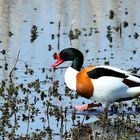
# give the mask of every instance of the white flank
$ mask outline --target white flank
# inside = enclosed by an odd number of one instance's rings
[[[94,90],[93,97],[92,96],[91,100],[94,100],[102,103],[107,107],[110,103],[115,101],[121,98],[133,97],[134,96],[139,93],[140,93],[140,86],[138,87],[134,87],[130,88],[121,81],[124,79],[108,76],[104,76],[102,77],[101,77],[97,79],[92,79],[92,82],[94,86]],[[137,78],[136,76],[135,78]]]
[[[123,83],[121,78],[112,77],[104,76],[103,77],[96,79],[92,80],[92,82],[94,86],[94,90],[93,97],[90,99],[95,100],[104,104],[107,106],[112,102],[113,102],[121,98],[124,98],[128,96],[127,92],[128,86],[127,86]]]

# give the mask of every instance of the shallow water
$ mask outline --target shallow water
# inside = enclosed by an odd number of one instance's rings
[[[22,113],[28,114],[29,108],[25,110],[23,102],[18,105],[22,107],[17,114],[20,116],[19,122],[21,127],[16,130],[16,135],[29,135],[37,129],[43,130],[49,126],[53,131],[53,133],[60,133],[60,127],[64,132],[69,131],[72,126],[72,113],[67,113],[66,120],[62,126],[61,121],[56,121],[56,116],[49,117],[49,122],[46,113],[46,105],[44,105],[42,101],[47,102],[51,97],[51,104],[58,105],[60,110],[61,106],[63,110],[68,106],[68,112],[71,112],[71,105],[80,104],[83,102],[91,102],[82,98],[74,99],[71,100],[70,97],[64,96],[65,89],[64,78],[64,74],[65,68],[61,68],[54,71],[50,67],[53,62],[54,64],[53,54],[67,47],[74,47],[79,49],[83,52],[85,57],[84,66],[91,65],[107,64],[119,67],[125,70],[136,68],[139,68],[140,49],[139,45],[140,39],[139,35],[140,33],[140,20],[139,15],[140,11],[139,4],[140,6],[140,1],[135,0],[131,1],[105,0],[104,1],[98,0],[79,1],[75,0],[74,1],[68,0],[51,0],[53,1],[45,0],[28,1],[26,0],[0,0],[0,77],[1,81],[9,78],[9,75],[13,67],[19,51],[20,51],[16,67],[17,69],[12,73],[14,85],[23,83],[26,88],[27,84],[33,82],[37,79],[40,81],[45,81],[46,83],[41,83],[40,90],[45,92],[47,96],[43,101],[34,89],[31,89],[31,93],[29,93],[28,100],[30,105],[33,103],[36,109],[39,108],[39,113],[35,117],[35,121],[33,122],[27,123],[27,121],[22,121]],[[53,86],[53,81],[57,80],[59,80],[58,95],[55,97],[49,95],[49,88]],[[18,99],[24,99],[25,97],[23,91],[19,91]],[[71,29],[76,38],[72,39],[69,35]],[[80,116],[80,118],[76,118],[76,123],[79,119],[81,122],[84,116]],[[1,106],[5,101],[2,96],[1,98]],[[62,65],[62,67],[69,66],[69,62]],[[42,124],[41,117],[47,118]],[[57,96],[62,97],[62,101],[59,101]],[[92,117],[93,121],[97,119],[95,116]],[[39,98],[39,99],[35,104],[35,98]],[[13,123],[14,118],[12,115],[11,122]],[[60,34],[60,39],[57,35]]]

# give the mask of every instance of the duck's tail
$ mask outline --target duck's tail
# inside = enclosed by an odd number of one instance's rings
[[[136,86],[138,87],[134,87],[128,88],[127,93],[131,96],[129,97],[135,98],[139,96],[140,96],[140,86]]]

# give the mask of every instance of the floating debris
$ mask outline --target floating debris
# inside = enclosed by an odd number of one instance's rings
[[[88,53],[89,51],[89,49],[86,49],[85,52]]]
[[[119,32],[120,30],[120,39],[122,36],[122,24],[121,22],[119,30],[120,28]]]
[[[1,52],[4,56],[6,53],[6,49],[5,51],[4,49],[0,51],[0,54]]]
[[[117,33],[120,29],[120,28],[118,25],[117,27],[113,27],[113,28]]]
[[[140,68],[138,68],[134,67],[134,68],[128,70],[132,73],[137,74],[137,72],[138,72]]]
[[[54,24],[56,22],[51,21],[50,24]]]
[[[123,23],[123,27],[126,28],[128,26],[128,22],[124,21]]]
[[[87,29],[83,27],[82,29],[83,31],[87,31]]]
[[[35,12],[37,9],[38,8],[34,8]]]
[[[115,15],[113,10],[109,10],[111,11],[108,13],[110,13],[109,18],[110,19],[112,19],[110,20],[114,19],[114,15]]]
[[[48,47],[48,51],[51,51],[53,49],[51,45],[49,43]]]
[[[26,20],[22,21],[25,23],[28,21]]]
[[[75,31],[70,30],[69,35],[69,39],[71,40],[78,39],[81,34],[81,31],[80,30],[76,28],[76,29],[73,30]]]
[[[84,36],[87,36],[87,34],[84,34]]]
[[[31,31],[31,43],[32,43],[37,39],[38,35],[37,26],[35,25],[33,25]]]
[[[131,51],[134,53],[132,54],[136,54],[136,50]]]
[[[107,35],[106,35],[110,43],[112,43],[113,38],[112,35],[112,30],[111,26],[107,26]]]
[[[128,12],[126,7],[125,10],[125,15],[128,15]]]
[[[132,58],[134,57],[130,57],[130,60],[134,59]]]
[[[91,26],[89,34],[87,35],[92,36],[93,30],[93,28]]]
[[[128,11],[127,12],[126,10],[125,15],[128,15]]]
[[[56,57],[57,53],[54,53],[53,56],[54,59],[56,59]]]
[[[104,64],[105,65],[109,65],[111,63],[109,61],[105,61]]]
[[[93,32],[95,33],[99,33],[99,31],[97,30],[95,31]]]
[[[43,91],[42,91],[40,95],[42,102],[46,96],[47,97],[46,93]]]
[[[29,68],[29,67],[25,62],[25,67],[26,69],[24,73],[27,75],[30,74],[28,75],[33,75],[34,74],[34,70]]]
[[[55,39],[55,35],[53,34],[51,34],[51,38],[52,40]]]
[[[5,63],[4,68],[6,70],[8,70],[8,63]]]
[[[133,23],[133,26],[136,26],[136,23]]]
[[[61,32],[60,34],[61,25],[61,21],[59,21],[58,26],[58,33],[57,34],[58,42],[57,47],[59,51],[60,48],[60,38]]]
[[[139,35],[136,31],[134,35],[133,34],[134,39],[136,39],[140,36]]]
[[[14,35],[10,30],[8,34],[9,34],[9,38],[10,37]]]

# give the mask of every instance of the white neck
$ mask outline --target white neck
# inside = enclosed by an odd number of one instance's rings
[[[66,84],[71,90],[75,90],[76,92],[76,78],[78,71],[72,68],[73,67],[68,67],[65,73],[65,80]]]

